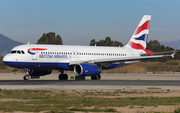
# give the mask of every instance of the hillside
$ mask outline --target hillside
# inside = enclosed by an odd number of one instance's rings
[[[4,55],[9,52],[12,48],[18,45],[23,44],[23,43],[18,42],[11,39],[1,34],[0,35],[0,56]]]
[[[165,42],[160,42],[161,44],[167,46],[171,47],[175,49],[179,49],[180,51],[180,40],[175,41]]]

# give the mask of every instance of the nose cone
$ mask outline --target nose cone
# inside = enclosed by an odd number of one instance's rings
[[[2,60],[5,64],[11,67],[15,67],[16,66],[14,62],[13,57],[10,55],[8,54],[4,56]]]
[[[6,55],[5,55],[2,60],[4,62],[8,61],[7,60],[7,59]]]
[[[10,54],[9,56],[8,54],[4,56],[2,60],[6,65],[9,65],[12,60]]]
[[[6,62],[9,61],[9,59],[7,55],[5,55],[2,60],[6,65]]]

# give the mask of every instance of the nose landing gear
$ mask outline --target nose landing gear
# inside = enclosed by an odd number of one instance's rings
[[[29,75],[26,75],[22,78],[25,80],[29,80]]]
[[[30,72],[32,70],[28,69],[25,69],[25,73],[26,75],[22,78],[25,80],[29,80]]]

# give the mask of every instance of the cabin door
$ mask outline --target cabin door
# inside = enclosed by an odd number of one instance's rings
[[[38,51],[34,50],[32,50],[32,60],[37,60],[38,58]]]

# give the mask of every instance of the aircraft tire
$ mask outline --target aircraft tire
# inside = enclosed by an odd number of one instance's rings
[[[68,75],[66,74],[64,74],[64,78],[63,76],[64,80],[66,80],[68,79]]]
[[[59,76],[59,80],[67,80],[68,79],[68,75],[66,74],[60,74]]]
[[[62,76],[64,74],[60,74],[58,77],[60,81],[61,80],[63,79]]]
[[[101,75],[99,73],[97,76],[97,80],[100,80],[101,79]]]
[[[102,77],[98,74],[99,75],[95,75],[91,76],[91,80],[100,80],[101,78]]]
[[[22,78],[25,80],[29,80],[29,75],[26,75]]]
[[[91,75],[91,80],[95,80],[95,75],[93,75],[92,77]]]

